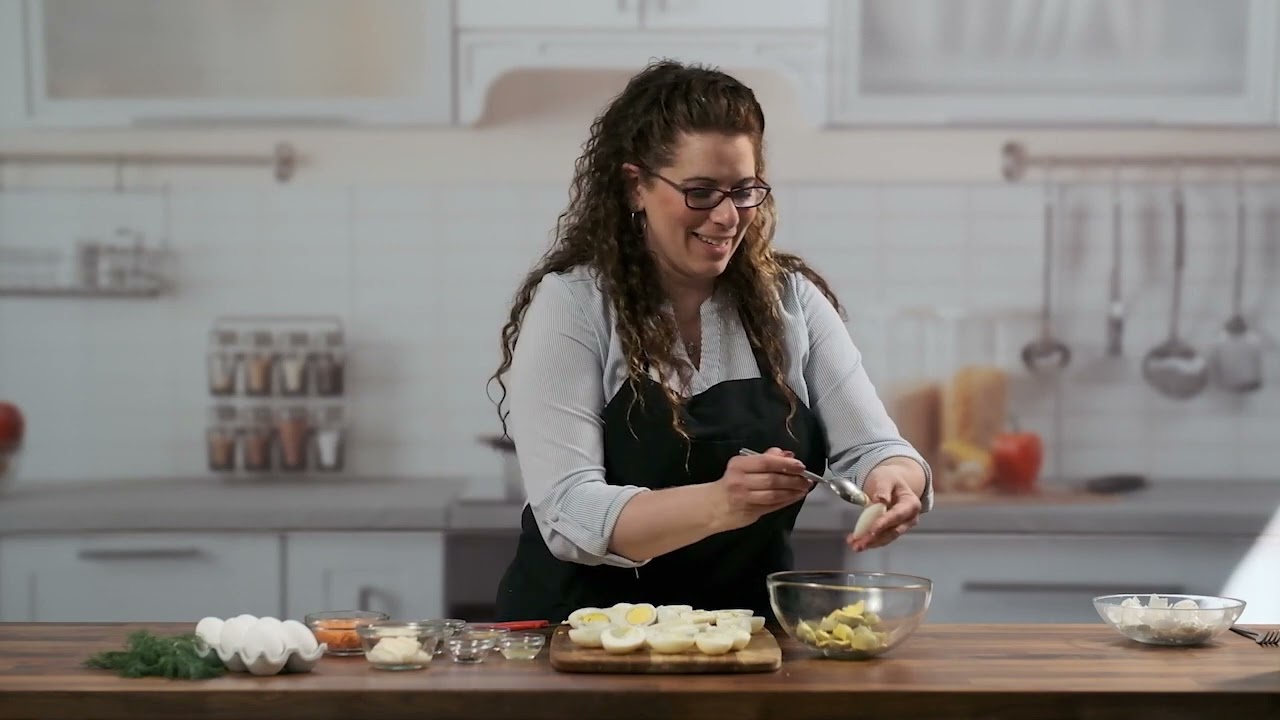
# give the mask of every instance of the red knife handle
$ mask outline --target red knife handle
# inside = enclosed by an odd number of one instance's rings
[[[525,621],[517,621],[493,623],[493,626],[507,628],[512,631],[516,631],[537,629],[547,627],[550,625],[549,621],[543,620],[529,620]]]

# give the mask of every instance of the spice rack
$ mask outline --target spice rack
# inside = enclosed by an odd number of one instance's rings
[[[338,318],[310,316],[231,316],[216,319],[210,331],[206,356],[207,389],[211,397],[206,432],[206,452],[209,471],[219,475],[264,476],[299,473],[305,471],[338,472],[345,466],[348,429],[345,396],[346,351],[344,326]]]

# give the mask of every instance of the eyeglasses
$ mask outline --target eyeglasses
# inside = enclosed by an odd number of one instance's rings
[[[754,208],[762,204],[771,192],[771,187],[763,183],[726,190],[712,187],[685,187],[667,178],[647,167],[639,165],[646,173],[660,180],[684,195],[685,203],[688,208],[698,210],[709,210],[718,207],[726,197],[729,197],[734,206],[740,209]]]

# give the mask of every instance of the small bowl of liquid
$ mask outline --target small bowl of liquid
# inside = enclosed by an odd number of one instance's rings
[[[545,637],[538,634],[514,634],[498,639],[498,648],[506,660],[534,660],[545,644]]]

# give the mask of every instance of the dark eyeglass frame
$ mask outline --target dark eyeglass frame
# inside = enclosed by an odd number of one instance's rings
[[[720,188],[703,186],[695,187],[686,187],[658,173],[645,165],[637,163],[637,166],[647,174],[657,178],[677,191],[683,194],[686,206],[690,209],[706,211],[719,207],[727,197],[737,209],[748,209],[757,207],[763,204],[771,193],[772,187],[757,179],[757,184],[748,185],[726,190]],[[750,204],[740,204],[734,197],[735,193],[763,190],[758,201],[754,202],[747,200]],[[694,205],[689,194],[698,191],[712,193],[713,202],[709,199],[703,204]]]

